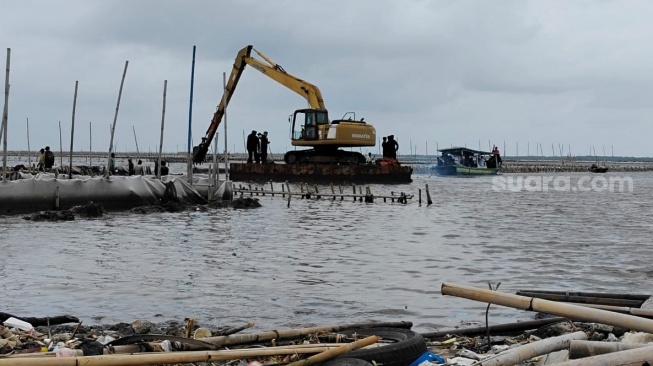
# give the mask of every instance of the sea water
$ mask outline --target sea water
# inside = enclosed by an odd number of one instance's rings
[[[646,173],[631,174],[633,188],[625,191],[540,189],[535,185],[521,189],[502,189],[498,177],[458,178],[416,175],[410,185],[369,185],[375,195],[403,192],[416,195],[407,205],[379,200],[369,203],[341,200],[302,200],[294,196],[288,208],[286,198],[258,195],[262,208],[247,210],[215,209],[145,215],[115,211],[100,219],[79,219],[67,222],[31,222],[19,216],[0,216],[0,290],[3,294],[3,311],[19,316],[51,316],[67,314],[79,317],[86,324],[104,324],[144,319],[153,321],[178,320],[193,316],[199,324],[238,326],[254,320],[257,330],[309,325],[375,321],[412,321],[420,332],[484,322],[486,304],[440,294],[442,282],[465,284],[485,289],[500,282],[500,291],[512,293],[521,289],[536,289],[605,292],[650,293],[653,223],[650,205],[653,200],[653,175]],[[490,310],[490,324],[533,318],[533,313],[493,305]],[[587,175],[576,173],[566,175],[574,187]],[[425,184],[429,185],[433,205],[426,205]],[[422,189],[423,201],[419,206],[417,190]]]

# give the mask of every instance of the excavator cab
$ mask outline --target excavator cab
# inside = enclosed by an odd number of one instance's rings
[[[321,109],[302,109],[294,112],[292,118],[291,135],[291,139],[294,145],[296,141],[312,141],[322,139],[328,131],[329,122],[327,110]]]

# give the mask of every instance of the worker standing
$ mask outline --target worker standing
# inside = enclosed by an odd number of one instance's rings
[[[247,146],[248,156],[247,163],[249,164],[253,163],[253,158],[256,154],[257,156],[257,152],[259,145],[259,140],[257,136],[257,133],[254,129],[251,134],[247,136],[247,141],[246,148]]]
[[[264,131],[263,135],[260,138],[261,158],[261,163],[263,164],[267,163],[267,156],[268,146],[270,142],[268,138],[268,132]]]

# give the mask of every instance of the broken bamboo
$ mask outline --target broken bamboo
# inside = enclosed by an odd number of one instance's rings
[[[308,366],[316,364],[333,358],[356,349],[365,347],[373,344],[378,342],[381,338],[377,336],[370,336],[363,339],[347,344],[341,346],[334,349],[324,351],[316,355],[310,357],[306,359],[297,361],[290,364],[287,366]]]
[[[555,364],[559,366],[639,366],[653,363],[653,346],[648,345],[645,347],[621,351],[600,355]]]
[[[587,335],[582,331],[575,332],[556,337],[553,337],[527,344],[514,348],[478,362],[473,365],[478,366],[508,366],[515,365],[532,358],[538,356],[565,349],[569,348],[571,340],[587,339]]]
[[[566,318],[612,325],[632,330],[653,333],[653,320],[597,309],[540,299],[526,297],[455,284],[443,283],[441,289],[441,294],[454,296],[526,310],[535,311],[566,317]]]
[[[615,352],[637,348],[646,347],[647,344],[628,343],[618,342],[604,342],[580,340],[574,340],[570,342],[569,353],[569,359],[577,359]]]

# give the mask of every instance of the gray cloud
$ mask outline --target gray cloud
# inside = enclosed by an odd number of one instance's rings
[[[614,145],[616,154],[648,155],[646,136],[651,134],[647,96],[653,87],[650,59],[653,53],[651,25],[648,19],[653,3],[642,1],[456,1],[250,1],[27,1],[3,3],[1,46],[12,49],[9,148],[26,149],[25,118],[30,118],[31,146],[57,145],[59,120],[66,131],[70,128],[74,85],[77,79],[80,83],[77,107],[75,145],[88,149],[88,125],[92,120],[94,149],[106,149],[124,63],[130,60],[117,127],[118,150],[135,150],[132,127],[136,129],[141,149],[158,147],[164,80],[169,80],[164,145],[166,151],[186,148],[192,45],[197,45],[193,135],[195,144],[203,136],[222,93],[222,72],[229,72],[237,51],[249,43],[283,66],[288,72],[320,86],[332,119],[352,110],[376,126],[378,135],[396,134],[406,154],[411,140],[421,154],[426,147],[486,143],[488,139],[502,145],[565,144],[584,154],[587,146]],[[282,152],[289,147],[287,116],[307,104],[303,99],[251,68],[245,72],[228,111],[230,148],[242,149],[242,130],[270,130],[273,151]],[[64,146],[68,146],[69,133],[64,133]]]

